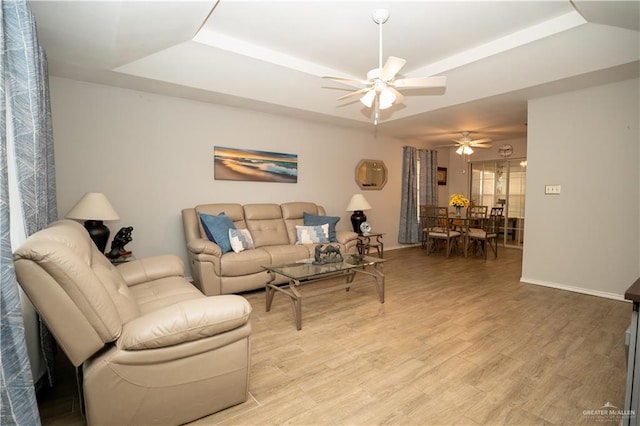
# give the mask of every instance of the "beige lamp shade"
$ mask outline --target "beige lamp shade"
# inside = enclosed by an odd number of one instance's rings
[[[371,205],[368,202],[362,194],[356,194],[352,196],[352,197],[346,209],[348,211],[360,211],[372,209]]]
[[[71,210],[67,213],[66,217],[71,219],[90,220],[105,221],[120,220],[119,216],[103,193],[89,192],[83,196]]]

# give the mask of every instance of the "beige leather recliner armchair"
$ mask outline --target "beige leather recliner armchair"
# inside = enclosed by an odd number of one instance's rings
[[[185,279],[182,261],[177,256],[167,255],[136,260],[114,267],[97,248],[82,225],[74,221],[62,220],[30,236],[14,253],[14,263],[19,283],[71,362],[78,368],[87,424],[183,424],[245,401],[248,396],[250,361],[250,305],[243,297],[234,295],[206,297]]]

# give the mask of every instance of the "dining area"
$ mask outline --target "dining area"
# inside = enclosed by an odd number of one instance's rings
[[[422,233],[421,240],[422,248],[430,255],[434,253],[443,252],[447,258],[453,253],[466,257],[480,257],[487,261],[490,252],[494,260],[498,258],[498,243],[500,230],[504,225],[503,207],[497,206],[492,207],[480,205],[471,205],[468,199],[460,194],[451,194],[448,206],[438,206],[422,204],[419,207],[419,216]]]

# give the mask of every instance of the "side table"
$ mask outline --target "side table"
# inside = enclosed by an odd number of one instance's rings
[[[359,255],[368,255],[371,249],[374,248],[377,250],[378,256],[379,258],[383,258],[384,250],[384,244],[382,240],[384,233],[368,233],[366,234],[358,234],[357,248]],[[372,240],[373,237],[376,240]]]

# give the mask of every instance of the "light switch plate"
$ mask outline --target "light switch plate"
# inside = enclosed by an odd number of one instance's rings
[[[559,184],[548,184],[550,185],[545,185],[545,194],[548,195],[559,195],[561,192],[561,185]]]

